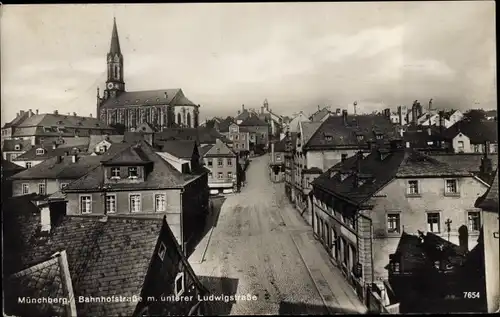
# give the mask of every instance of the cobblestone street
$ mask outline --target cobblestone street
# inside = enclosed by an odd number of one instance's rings
[[[359,300],[351,287],[343,278],[340,272],[328,259],[327,253],[313,237],[311,228],[293,207],[288,202],[284,193],[284,184],[274,184],[269,180],[267,167],[268,156],[253,158],[247,173],[248,185],[239,193],[228,196],[224,202],[212,233],[208,233],[190,258],[192,266],[204,284],[216,295],[257,295],[257,301],[238,301],[230,303],[217,302],[213,305],[211,314],[293,314],[365,313],[366,309]]]

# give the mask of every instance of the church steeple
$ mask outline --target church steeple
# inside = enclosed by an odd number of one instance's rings
[[[111,97],[115,97],[121,92],[125,91],[125,86],[123,73],[123,57],[120,46],[119,39],[116,22],[116,17],[113,20],[113,26],[110,47],[110,49],[107,55],[107,75],[106,88],[104,92],[104,98],[107,99]]]

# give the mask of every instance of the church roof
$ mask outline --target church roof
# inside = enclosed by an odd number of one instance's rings
[[[113,21],[113,25],[112,36],[111,41],[109,54],[121,54],[121,52],[118,34],[116,22],[116,18],[115,17]]]
[[[126,92],[122,92],[115,98],[108,98],[100,108],[113,108],[133,106],[142,106],[165,105],[185,105],[194,106],[195,104],[185,97],[181,89],[161,89],[157,90],[135,91]]]

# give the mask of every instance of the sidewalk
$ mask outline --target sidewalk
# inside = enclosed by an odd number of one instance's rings
[[[352,286],[346,281],[338,268],[334,266],[328,258],[328,254],[314,238],[312,232],[304,232],[302,233],[296,233],[292,234],[293,239],[298,248],[303,259],[310,272],[313,279],[325,303],[331,310],[335,310],[339,308],[342,310],[351,311],[354,313],[366,313],[367,309],[360,300],[356,294]]]

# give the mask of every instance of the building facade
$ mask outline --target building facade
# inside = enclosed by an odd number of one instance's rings
[[[107,76],[106,87],[101,98],[98,87],[97,96],[97,113],[101,121],[105,122],[110,125],[119,124],[123,125],[127,130],[134,129],[143,123],[148,123],[160,130],[176,126],[197,128],[199,124],[199,106],[187,99],[181,89],[169,89],[145,91],[135,91],[129,92],[125,90],[124,69],[124,58],[120,46],[116,22],[114,19],[110,49],[107,55]]]
[[[204,166],[209,170],[208,177],[208,184],[211,194],[217,194],[221,193],[226,194],[231,193],[237,190],[238,178],[238,156],[225,144],[221,140],[217,139],[216,145],[209,145],[201,148],[201,156],[204,162]]]
[[[250,152],[250,133],[246,131],[244,127],[239,127],[236,123],[232,123],[229,127],[229,131],[225,133],[220,132],[227,136],[229,140],[233,141],[232,148],[236,153],[242,152]]]

